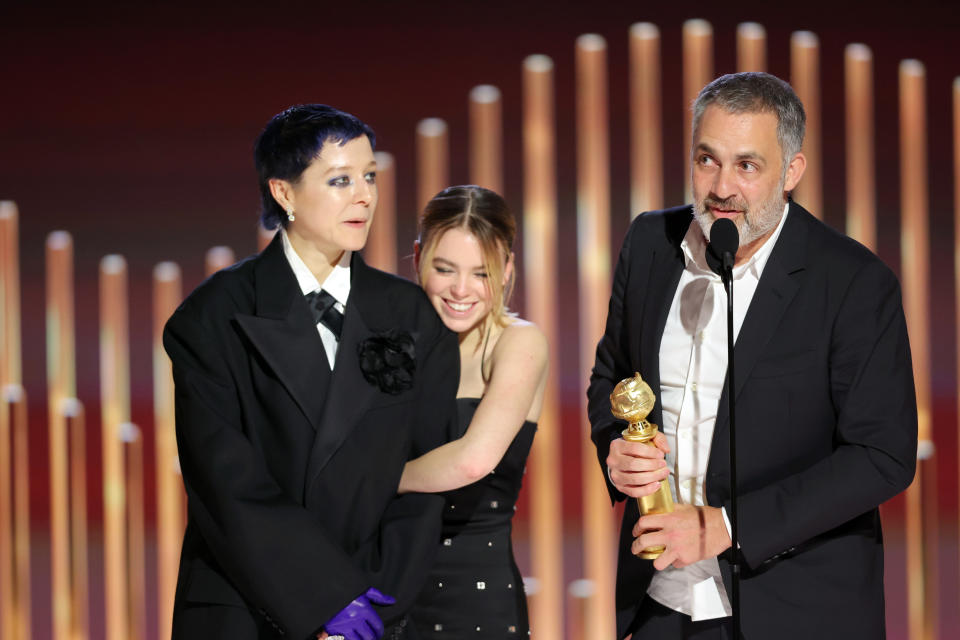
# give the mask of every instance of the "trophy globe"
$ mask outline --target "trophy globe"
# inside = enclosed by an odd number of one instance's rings
[[[646,418],[652,410],[656,400],[655,395],[650,387],[641,377],[638,372],[631,378],[625,378],[618,383],[610,395],[611,412],[616,418],[624,420],[629,423],[628,429],[624,431],[624,437],[631,440],[647,440],[653,437],[657,431],[657,426],[649,423]]]

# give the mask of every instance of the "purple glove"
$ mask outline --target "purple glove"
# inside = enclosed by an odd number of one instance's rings
[[[342,636],[347,640],[379,640],[382,636],[384,629],[382,622],[372,605],[391,605],[396,602],[394,598],[384,594],[375,588],[369,588],[365,594],[359,596],[349,604],[324,625],[324,631],[330,636]]]

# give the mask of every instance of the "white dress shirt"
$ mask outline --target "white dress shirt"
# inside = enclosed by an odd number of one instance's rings
[[[681,244],[685,265],[669,313],[660,345],[660,401],[663,415],[661,429],[666,436],[671,450],[665,459],[671,471],[669,479],[675,503],[705,505],[705,480],[717,410],[727,371],[727,333],[726,316],[727,296],[720,277],[711,271],[705,260],[706,240],[698,223],[693,220]],[[680,569],[671,567],[655,573],[647,594],[662,605],[690,616],[695,621],[732,615],[718,563],[714,556]],[[783,216],[773,234],[746,263],[733,268],[733,320],[735,341],[752,299],[762,272],[782,229],[788,209],[785,205]]]
[[[322,284],[320,283],[293,248],[284,229],[281,227],[280,231],[282,239],[284,253],[296,277],[301,290],[304,295],[322,288],[329,293],[335,300],[334,308],[344,314],[350,291],[351,274],[350,263],[352,251],[344,251],[340,260]],[[333,370],[338,346],[338,339],[326,326],[318,322],[316,326],[324,347],[330,368]]]

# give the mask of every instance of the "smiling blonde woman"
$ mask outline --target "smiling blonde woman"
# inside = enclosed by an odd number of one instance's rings
[[[410,616],[424,638],[527,638],[529,630],[523,584],[512,554],[511,521],[541,409],[547,370],[547,343],[537,326],[508,312],[507,305],[515,273],[512,250],[515,222],[502,196],[478,186],[455,186],[438,193],[424,208],[415,256],[420,282],[444,324],[459,336],[461,369],[457,397],[460,437],[406,464],[400,483],[401,492],[445,492],[446,504],[437,562]]]

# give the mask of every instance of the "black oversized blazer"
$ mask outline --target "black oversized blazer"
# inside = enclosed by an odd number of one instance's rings
[[[437,544],[443,500],[439,496],[409,495],[397,499],[396,492],[404,461],[448,440],[459,376],[457,337],[443,326],[419,286],[370,268],[354,253],[351,264],[351,288],[334,369],[331,373],[314,321],[277,237],[262,253],[212,276],[189,296],[167,323],[163,343],[172,360],[176,394],[176,429],[181,467],[188,497],[188,522],[182,551],[173,622],[174,638],[306,638],[368,587],[376,586],[400,601],[381,612],[387,621],[402,614],[419,592]],[[415,338],[414,388],[396,394],[386,393],[363,377],[357,353],[362,342],[394,328]]]
[[[868,250],[824,225],[797,204],[791,203],[788,217],[769,258],[735,344],[739,527],[743,563],[741,586],[742,631],[746,639],[884,638],[883,553],[877,505],[907,487],[914,475],[917,439],[917,417],[910,353],[898,282],[888,268]],[[609,394],[616,382],[638,371],[659,395],[659,351],[666,320],[684,265],[681,242],[693,217],[690,206],[638,215],[627,233],[616,270],[605,333],[599,344],[588,394],[592,435],[603,471],[610,443],[625,425],[610,416]],[[635,499],[627,503],[621,530],[616,599],[619,638],[632,630],[636,612],[654,571],[651,563],[630,554],[631,530],[638,516]],[[725,390],[720,400],[708,464],[705,495],[710,505],[729,509],[728,395]],[[730,580],[728,552],[720,556],[720,565],[729,594]],[[660,403],[656,404],[649,420],[662,425]],[[607,480],[612,500],[625,499]]]

